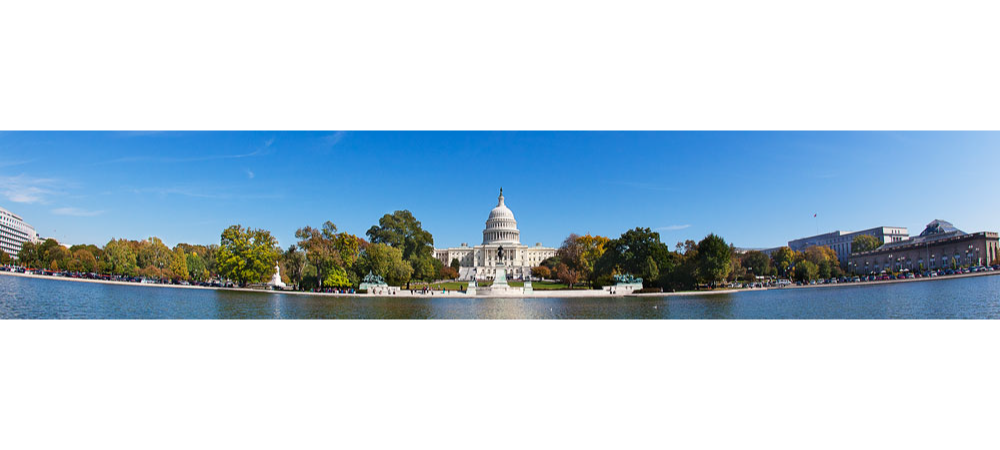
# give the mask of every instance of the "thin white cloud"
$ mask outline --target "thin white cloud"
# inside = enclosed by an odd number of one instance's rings
[[[138,195],[152,194],[160,197],[175,196],[214,200],[253,200],[280,199],[284,196],[277,194],[249,194],[239,193],[242,189],[213,188],[205,186],[179,186],[175,187],[159,188],[160,187],[149,188],[141,188],[131,189],[132,193]]]
[[[343,138],[346,134],[346,131],[337,131],[332,134],[324,136],[324,142],[330,147],[337,145]]]
[[[252,170],[248,169],[247,168],[246,173],[249,179],[253,179],[255,177],[255,173]]]
[[[266,148],[260,149],[249,153],[239,154],[215,155],[180,158],[163,157],[141,156],[133,156],[98,162],[95,165],[123,163],[149,162],[154,163],[188,163],[235,159],[239,159],[257,156],[265,153]]]
[[[106,211],[100,210],[96,211],[86,210],[74,207],[64,207],[62,208],[57,208],[50,211],[54,214],[59,215],[79,217],[92,217],[100,215]]]
[[[30,177],[22,174],[17,176],[0,176],[0,194],[8,200],[12,202],[29,204],[36,203],[47,203],[48,197],[57,193],[57,186],[61,183],[57,180],[51,179]]]
[[[275,141],[273,137],[263,142],[261,147],[256,150],[247,153],[212,155],[185,157],[170,157],[143,155],[131,156],[96,162],[94,165],[102,165],[124,163],[192,163],[224,160],[239,159],[268,155],[274,152],[270,148]]]
[[[9,167],[27,164],[34,162],[34,160],[8,160],[6,161],[0,161],[0,167]]]
[[[657,229],[654,230],[659,231],[677,231],[686,229],[691,227],[691,225],[689,224],[685,224],[683,225],[673,225],[655,228]]]

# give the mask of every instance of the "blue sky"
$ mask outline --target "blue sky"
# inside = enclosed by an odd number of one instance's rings
[[[271,230],[284,247],[294,243],[295,229],[332,220],[341,230],[363,236],[382,214],[407,208],[431,231],[438,247],[480,243],[483,225],[501,187],[518,221],[523,243],[556,246],[571,232],[616,236],[633,226],[653,227],[669,245],[715,232],[741,247],[771,247],[820,231],[853,230],[882,225],[907,226],[914,235],[933,219],[947,219],[965,231],[1000,230],[996,197],[1000,167],[1000,133],[928,132],[8,132],[0,133],[0,206],[19,214],[42,234],[67,243],[105,243],[114,236],[138,239],[157,235],[167,243],[217,243],[222,229],[235,223]]]

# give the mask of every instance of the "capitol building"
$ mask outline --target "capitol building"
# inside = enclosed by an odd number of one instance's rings
[[[530,275],[530,269],[537,266],[546,259],[555,256],[557,249],[544,247],[539,242],[532,247],[521,244],[520,235],[513,212],[506,205],[501,187],[497,205],[490,213],[485,225],[482,244],[471,247],[464,243],[460,247],[434,250],[434,256],[448,267],[454,259],[460,263],[459,280],[490,280],[495,277],[498,263],[502,263],[508,279],[523,279]],[[502,260],[497,260],[498,250],[502,246],[504,250]]]

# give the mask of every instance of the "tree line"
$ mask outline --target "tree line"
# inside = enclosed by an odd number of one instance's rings
[[[555,279],[569,286],[585,284],[591,287],[601,287],[613,284],[613,276],[627,274],[642,278],[644,288],[661,288],[667,290],[689,290],[701,287],[715,287],[729,283],[753,283],[760,277],[786,277],[804,281],[842,276],[844,272],[839,263],[836,252],[828,247],[810,247],[799,253],[783,246],[770,256],[755,250],[745,251],[739,250],[716,234],[710,234],[698,242],[691,240],[677,243],[673,250],[661,241],[659,233],[642,227],[627,231],[617,238],[572,234],[564,240],[554,257],[546,259],[538,266],[531,269],[533,276],[545,279]]]
[[[18,256],[20,266],[172,281],[206,282],[210,280],[228,280],[242,286],[266,282],[273,276],[275,266],[281,267],[282,281],[296,289],[309,290],[337,289],[358,286],[367,273],[379,275],[392,285],[457,278],[460,265],[456,259],[446,266],[433,257],[433,237],[408,210],[386,214],[361,237],[340,231],[331,220],[316,228],[307,225],[294,232],[297,242],[283,250],[269,231],[234,225],[222,231],[219,244],[206,245],[178,244],[171,249],[156,237],[140,240],[112,239],[102,247],[94,245],[75,245],[68,248],[51,239],[37,244],[25,242]],[[649,228],[636,227],[615,238],[572,234],[566,238],[554,256],[531,269],[533,277],[558,280],[571,287],[582,285],[597,287],[611,285],[615,275],[628,274],[643,278],[644,287],[671,290],[687,290],[736,282],[749,283],[760,277],[786,277],[804,281],[844,275],[836,254],[830,247],[810,247],[799,253],[783,246],[769,256],[759,251],[739,251],[718,235],[710,234],[698,242],[690,240],[677,243],[674,249],[662,242],[659,234]],[[865,251],[879,247],[877,239],[862,236],[854,242],[856,251]]]
[[[157,236],[141,241],[121,239],[113,239],[102,247],[91,244],[66,247],[51,238],[39,243],[25,242],[18,254],[18,265],[31,268],[87,273],[96,273],[126,277],[139,277],[162,280],[183,281],[205,281],[218,272],[216,258],[220,247],[216,245],[205,246],[201,245],[179,244],[172,249],[168,247]]]
[[[409,211],[404,210],[385,215],[366,232],[367,239],[339,231],[333,222],[327,221],[318,228],[306,226],[295,231],[296,243],[283,250],[269,231],[234,225],[227,228],[221,233],[219,244],[206,245],[178,244],[171,249],[156,237],[140,240],[112,239],[102,247],[94,245],[75,245],[67,248],[51,238],[40,243],[24,243],[18,255],[18,264],[30,268],[101,274],[118,277],[141,278],[176,282],[191,281],[228,280],[241,286],[266,282],[274,275],[276,265],[281,268],[282,281],[298,289],[315,290],[357,286],[368,272],[382,276],[390,284],[403,285],[413,281],[428,281],[457,276],[457,269],[446,266],[433,257],[433,237]],[[8,264],[13,262],[7,254],[1,251],[0,262]]]
[[[703,286],[713,287],[725,282],[733,271],[735,249],[722,238],[712,233],[699,242],[690,241],[678,243],[674,250],[662,242],[659,234],[649,228],[638,227],[627,231],[617,238],[572,234],[564,240],[554,257],[546,259],[540,266],[532,268],[532,276],[557,279],[570,287],[584,283],[591,287],[599,287],[613,284],[614,275],[630,275],[643,278],[644,288],[662,288],[668,290],[687,290]]]

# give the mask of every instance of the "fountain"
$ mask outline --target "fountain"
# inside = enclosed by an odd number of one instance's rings
[[[280,274],[280,266],[276,264],[275,268],[275,272],[271,280],[267,284],[271,289],[275,289],[282,290],[286,288],[286,284],[282,282]]]

